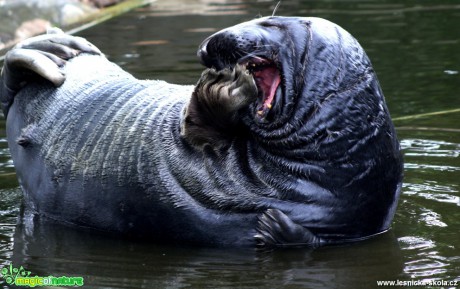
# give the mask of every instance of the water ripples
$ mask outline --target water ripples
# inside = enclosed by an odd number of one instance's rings
[[[443,172],[443,171],[448,172],[455,172],[460,171],[460,167],[451,166],[445,165],[433,165],[425,164],[409,163],[405,163],[404,168],[408,170],[431,170]]]
[[[416,195],[425,199],[437,201],[443,203],[451,203],[460,206],[459,185],[457,177],[460,167],[457,159],[460,155],[460,144],[451,142],[425,139],[405,139],[401,141],[401,146],[406,160],[405,167],[406,180],[403,186],[405,195]],[[441,171],[443,178],[439,178]]]
[[[403,219],[398,219],[403,232],[398,240],[405,257],[404,272],[411,278],[426,281],[439,280],[449,278],[453,280],[458,277],[453,273],[460,260],[453,260],[450,256],[456,256],[458,251],[457,241],[451,239],[459,237],[452,233],[459,230],[458,224],[460,200],[460,184],[458,178],[460,168],[458,159],[460,155],[460,144],[455,142],[442,140],[411,138],[407,138],[400,141],[405,160],[405,177],[399,212]],[[444,139],[455,139],[443,136]]]
[[[440,253],[435,249],[439,246],[432,240],[417,236],[406,236],[398,239],[402,250],[410,251],[409,260],[405,261],[404,272],[412,278],[424,281],[437,280],[437,276],[445,274],[448,272],[449,262],[446,257],[440,256]]]
[[[434,181],[428,181],[419,184],[413,183],[404,183],[403,186],[404,190],[404,194],[409,196],[414,195],[424,198],[428,200],[432,200],[444,203],[451,203],[460,206],[460,196],[454,195],[459,192],[458,189],[458,185],[453,184],[449,185],[442,185],[438,184]]]
[[[0,190],[0,268],[7,264],[7,263],[11,258],[13,247],[13,237],[15,229],[15,225],[17,221],[17,216],[19,212],[19,205],[22,198],[22,194],[19,188],[14,189],[4,189]]]
[[[415,156],[444,157],[455,158],[460,156],[460,144],[453,143],[449,142],[436,140],[418,139],[405,139],[401,141],[401,147],[405,152],[405,156]],[[455,169],[460,170],[458,167]]]

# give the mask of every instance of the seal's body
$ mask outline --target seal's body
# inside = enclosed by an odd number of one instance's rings
[[[57,90],[50,84],[37,83],[31,84],[19,92],[8,114],[7,124],[9,144],[20,183],[25,193],[25,205],[50,218],[89,227],[164,240],[173,239],[198,243],[244,245],[252,244],[257,222],[256,212],[250,212],[244,203],[251,201],[240,194],[249,189],[240,178],[245,175],[241,166],[244,157],[231,150],[224,153],[197,150],[185,142],[180,135],[180,116],[192,93],[194,86],[182,86],[169,84],[162,81],[139,81],[101,56],[80,56],[67,63],[65,70],[68,79]],[[223,200],[228,208],[224,210],[205,205],[206,199],[196,199],[207,194]],[[245,212],[239,212],[238,206],[244,207]],[[242,196],[231,201],[232,195]]]
[[[223,246],[271,245],[318,245],[362,239],[388,230],[395,210],[401,185],[402,163],[398,142],[378,82],[367,57],[355,40],[338,26],[321,19],[270,17],[244,23],[215,34],[203,42],[198,53],[207,67],[196,87],[174,85],[159,81],[140,81],[99,55],[81,55],[70,60],[62,67],[67,78],[58,89],[45,80],[55,79],[37,71],[43,77],[17,89],[11,89],[20,75],[12,69],[23,54],[6,61],[4,77],[1,99],[8,113],[7,126],[8,141],[27,206],[44,216],[64,222],[109,231],[161,240]]]

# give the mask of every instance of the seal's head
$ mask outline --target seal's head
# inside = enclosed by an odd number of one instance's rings
[[[320,18],[284,17],[265,17],[236,25],[211,35],[199,46],[198,55],[204,65],[219,72],[244,67],[253,78],[258,94],[241,112],[241,121],[251,134],[247,141],[254,143],[253,147],[270,169],[270,178],[277,179],[281,198],[297,202],[302,199],[309,204],[320,204],[325,210],[324,217],[331,217],[330,226],[343,226],[343,235],[365,236],[387,229],[394,213],[400,189],[402,172],[402,161],[398,143],[379,83],[368,57],[356,39],[338,25]],[[322,187],[329,194],[323,195],[312,189],[301,185],[302,181]],[[359,224],[354,220],[359,220],[358,216],[365,216],[367,221]],[[317,231],[327,231],[326,226]]]
[[[204,40],[198,51],[198,55],[205,66],[214,68],[218,71],[227,68],[231,68],[237,64],[244,65],[253,76],[258,88],[258,98],[252,107],[255,119],[262,122],[273,120],[277,110],[279,114],[283,107],[284,97],[291,93],[285,90],[292,80],[293,71],[299,71],[293,56],[298,51],[304,50],[307,44],[293,34],[298,34],[305,38],[306,26],[302,21],[286,18],[271,17],[259,19],[234,26],[221,31]],[[300,26],[303,31],[296,32],[296,26]],[[289,41],[292,47],[286,46]]]
[[[222,30],[207,38],[199,47],[198,55],[203,65],[218,71],[233,67],[237,64],[244,65],[253,76],[258,89],[258,97],[249,107],[249,115],[244,116],[244,121],[254,132],[265,140],[278,139],[282,136],[305,135],[319,134],[325,137],[332,137],[360,126],[364,119],[372,123],[380,112],[382,116],[386,113],[382,94],[369,60],[358,42],[347,32],[336,24],[320,18],[278,17],[266,17],[247,22]],[[354,101],[358,95],[361,96],[362,106]]]

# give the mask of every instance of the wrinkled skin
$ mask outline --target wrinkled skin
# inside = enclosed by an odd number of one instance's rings
[[[1,99],[7,118],[7,130],[9,145],[27,206],[39,215],[63,222],[113,232],[171,242],[221,246],[315,246],[361,240],[388,230],[396,208],[402,182],[402,161],[398,141],[375,73],[368,58],[356,40],[337,25],[318,18],[267,17],[239,24],[212,35],[200,45],[198,55],[206,68],[195,87],[174,85],[159,81],[139,81],[105,59],[98,50],[80,38],[46,35],[53,41],[33,38],[7,54],[1,80]]]

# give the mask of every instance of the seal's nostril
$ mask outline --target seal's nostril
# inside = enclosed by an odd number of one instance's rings
[[[197,56],[202,59],[203,58],[204,58],[208,55],[206,49],[204,48],[205,49],[200,48],[197,52]]]
[[[208,38],[204,40],[200,45],[197,52],[197,56],[199,57],[200,61],[204,66],[205,64],[207,59],[209,58],[207,48],[208,43],[210,38]]]
[[[243,56],[254,49],[255,45],[251,40],[237,34],[233,31],[225,30],[216,33],[204,40],[200,45],[197,52],[197,56],[199,57],[201,64],[207,67],[213,67],[219,70],[226,67],[230,67],[236,63],[241,56]]]
[[[207,64],[209,57],[207,52],[206,49],[202,49],[200,48],[197,53],[198,58],[199,56],[200,62],[201,64],[207,66]]]
[[[207,54],[207,45],[209,41],[209,39],[206,39],[199,47],[198,52],[198,56],[200,56],[206,54]]]

